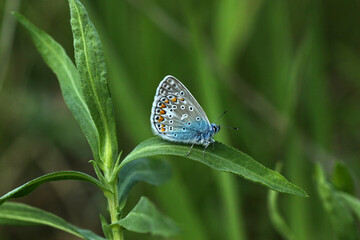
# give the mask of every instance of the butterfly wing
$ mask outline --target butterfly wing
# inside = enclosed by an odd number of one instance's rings
[[[207,117],[204,111],[196,100],[183,84],[173,76],[166,76],[160,83],[157,89],[151,112],[151,123],[153,132],[165,139],[172,141],[187,143],[199,143],[202,133],[211,129],[211,126]]]

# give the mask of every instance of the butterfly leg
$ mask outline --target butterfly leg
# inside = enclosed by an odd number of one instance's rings
[[[210,143],[207,143],[205,146],[204,150],[203,151],[203,157],[205,157],[205,152]]]
[[[188,152],[187,151],[186,155],[187,157],[190,153],[195,143],[193,143],[190,148]]]

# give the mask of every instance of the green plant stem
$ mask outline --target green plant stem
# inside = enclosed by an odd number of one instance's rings
[[[119,221],[119,217],[117,209],[118,209],[118,198],[117,181],[113,181],[115,182],[111,183],[111,188],[112,192],[107,194],[106,195],[108,202],[108,210],[110,214],[111,222],[111,226],[113,238],[115,240],[123,240],[123,229],[118,225],[113,223],[115,223]]]
[[[108,184],[111,190],[111,192],[106,192],[105,195],[108,201],[108,210],[110,214],[111,221],[110,225],[112,230],[113,240],[123,240],[123,231],[122,227],[117,224],[113,224],[120,220],[119,217],[118,211],[119,207],[118,194],[118,188],[117,184],[118,184],[117,178],[111,182],[109,181],[109,177],[105,178],[108,180]],[[109,176],[112,174],[105,174]]]

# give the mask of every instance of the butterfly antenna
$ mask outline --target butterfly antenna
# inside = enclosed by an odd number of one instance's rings
[[[240,129],[236,127],[232,127],[224,125],[220,125],[218,126],[229,128],[234,130],[238,130]]]
[[[215,123],[216,125],[216,123],[221,117],[227,113],[227,110],[226,110],[216,119]]]
[[[220,125],[218,126],[229,128],[234,130],[238,130],[238,128],[236,127],[231,127],[224,125]],[[226,110],[216,119],[215,123],[216,125],[216,123],[221,117],[227,113],[227,110]]]

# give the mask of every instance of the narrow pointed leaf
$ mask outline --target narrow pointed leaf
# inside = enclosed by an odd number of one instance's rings
[[[99,37],[97,32],[93,24],[90,20],[84,6],[77,0],[69,0],[71,19],[71,24],[74,40],[75,57],[77,68],[80,74],[80,80],[83,93],[93,119],[99,133],[100,141],[100,156],[104,162],[104,160],[110,161],[105,164],[111,164],[117,156],[117,142],[114,115],[112,102],[106,78],[107,73],[104,56]]]
[[[87,240],[105,240],[101,237],[88,230],[82,229],[75,226],[67,222],[63,219],[53,214],[40,209],[23,204],[17,203],[8,202],[0,206],[0,224],[9,224],[22,225],[27,224],[29,225],[34,224],[38,224],[50,226],[56,228],[74,235]]]
[[[38,187],[43,184],[49,182],[63,180],[79,180],[89,182],[106,191],[106,187],[96,179],[91,176],[81,172],[73,171],[59,171],[61,172],[56,172],[48,174],[42,176],[32,180],[17,188],[0,197],[0,205],[7,201],[8,200],[15,198],[19,198],[28,195]]]
[[[188,145],[178,144],[163,140],[158,137],[154,137],[141,143],[125,158],[121,164],[124,165],[136,159],[161,155],[173,155],[185,157],[202,163],[212,168],[217,170],[236,174],[248,180],[265,185],[271,189],[280,192],[288,193],[303,197],[308,197],[307,193],[303,190],[295,185],[287,181],[282,175],[277,172],[267,168],[246,154],[232,147],[216,142],[214,151],[210,146],[207,150],[203,158],[203,146],[194,146],[190,154],[187,157],[186,154],[191,147]]]
[[[45,62],[53,71],[56,75],[60,84],[61,90],[65,101],[84,133],[90,145],[96,162],[100,165],[99,158],[99,144],[98,146],[99,139],[98,132],[82,93],[80,85],[80,78],[79,73],[75,66],[67,55],[65,51],[56,41],[43,31],[39,29],[35,26],[19,13],[12,13],[18,21],[28,30],[38,50]]]
[[[134,208],[127,216],[116,223],[128,230],[141,233],[150,233],[154,235],[169,237],[178,233],[179,229],[175,223],[169,218],[160,213],[155,206],[150,200],[143,196],[138,203]]]
[[[158,160],[152,159],[148,159],[142,158],[130,162],[121,168],[118,177],[119,185],[118,183],[119,202],[120,208],[124,207],[129,192],[136,183],[140,181],[146,182],[153,185],[157,186],[165,182],[170,179],[171,175],[171,170],[170,166],[166,162]]]

